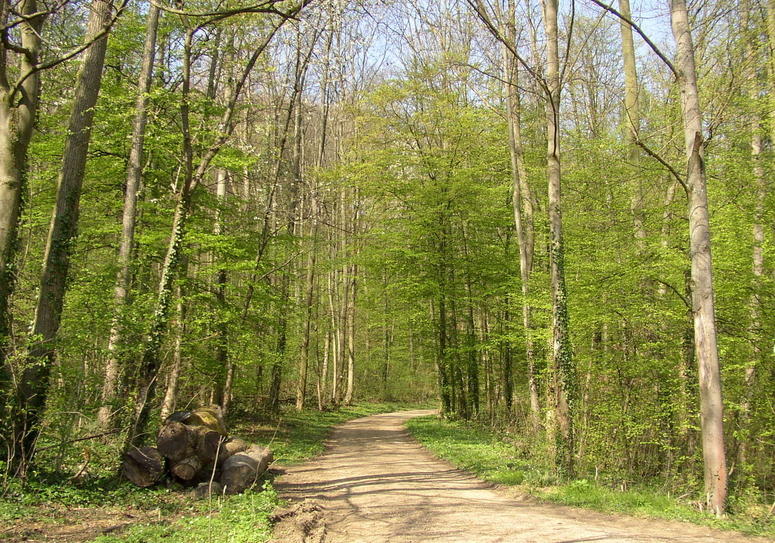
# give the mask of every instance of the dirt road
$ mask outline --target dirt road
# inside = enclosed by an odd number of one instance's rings
[[[574,508],[552,505],[539,505],[511,497],[506,492],[459,471],[432,456],[409,435],[404,426],[406,419],[432,413],[432,411],[408,411],[367,417],[348,422],[336,428],[329,441],[327,452],[316,460],[289,468],[275,483],[283,496],[292,500],[310,499],[319,504],[325,528],[325,537],[319,529],[316,536],[305,539],[333,543],[369,542],[517,542],[557,543],[588,542],[722,542],[765,541],[682,523],[612,516]]]

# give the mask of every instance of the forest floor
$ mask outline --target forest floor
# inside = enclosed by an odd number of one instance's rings
[[[336,428],[327,443],[327,451],[315,460],[289,468],[274,482],[278,493],[297,505],[276,514],[275,541],[284,543],[411,542],[439,541],[484,542],[570,542],[593,541],[616,542],[725,542],[732,543],[769,540],[685,523],[608,514],[559,505],[540,503],[531,498],[517,495],[513,490],[485,482],[435,457],[418,443],[405,428],[407,419],[432,414],[431,410],[414,410],[370,416],[348,422]]]
[[[97,443],[93,447],[93,474],[79,482],[72,478],[80,458],[73,450],[74,459],[58,470],[51,469],[52,459],[40,457],[42,467],[50,470],[35,474],[24,484],[13,481],[0,498],[0,543],[30,543],[47,541],[117,543],[210,543],[224,541],[232,543],[252,543],[269,539],[271,528],[267,518],[279,502],[270,485],[266,490],[257,488],[240,495],[201,500],[193,499],[185,489],[178,486],[161,484],[151,489],[138,488],[115,476],[118,444],[106,445]],[[285,465],[307,460],[324,452],[323,442],[333,426],[347,420],[372,414],[396,410],[405,406],[393,403],[365,403],[324,412],[311,409],[300,412],[290,407],[277,418],[244,413],[232,427],[231,433],[252,442],[270,445],[278,462]]]

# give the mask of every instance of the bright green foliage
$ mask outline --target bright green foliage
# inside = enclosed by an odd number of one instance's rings
[[[224,497],[216,497],[198,502],[193,515],[169,523],[132,526],[126,533],[115,536],[101,536],[93,540],[96,543],[152,543],[156,542],[191,543],[216,541],[227,543],[254,543],[268,540],[271,534],[268,517],[279,502],[276,494],[268,483],[261,491],[247,491],[240,495]]]
[[[459,422],[439,420],[436,416],[410,419],[408,426],[413,436],[440,458],[450,461],[457,467],[474,473],[486,480],[503,485],[516,486],[523,492],[547,501],[603,511],[692,522],[720,529],[737,530],[750,534],[775,536],[775,523],[766,511],[766,507],[738,504],[737,511],[727,518],[719,519],[694,507],[683,499],[672,497],[661,490],[637,485],[626,488],[603,481],[595,482],[583,478],[560,485],[552,475],[550,464],[536,464],[534,459],[526,460],[520,437],[497,433]]]

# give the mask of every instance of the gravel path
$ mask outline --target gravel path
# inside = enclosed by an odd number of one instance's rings
[[[583,542],[723,542],[766,541],[682,523],[608,515],[570,507],[537,504],[511,496],[507,490],[498,489],[435,458],[409,435],[404,426],[406,419],[433,413],[431,411],[416,410],[372,416],[354,420],[337,427],[330,438],[326,453],[313,461],[288,468],[275,483],[281,495],[293,501],[308,499],[318,506],[325,526],[325,535],[303,536],[300,540],[333,543],[368,542],[506,542],[568,543]]]

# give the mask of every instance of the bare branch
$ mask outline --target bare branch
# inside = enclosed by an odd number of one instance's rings
[[[637,136],[634,142],[651,157],[658,161],[662,166],[666,168],[669,172],[678,182],[684,189],[687,194],[690,192],[684,179],[680,175],[669,163],[643,143]]]
[[[35,66],[24,73],[15,84],[11,95],[12,97],[22,89],[22,85],[29,77],[38,72],[47,70],[59,65],[77,56],[88,48],[94,43],[106,37],[128,4],[129,0],[122,0],[122,1],[111,21],[97,34],[91,39],[67,53],[54,60]]]
[[[631,20],[625,17],[619,12],[611,6],[604,3],[600,0],[589,0],[601,8],[615,16],[630,26],[645,42],[652,50],[665,64],[671,71],[677,80],[679,77],[679,73],[672,63],[648,37],[638,25]]]

